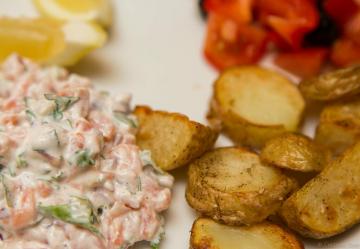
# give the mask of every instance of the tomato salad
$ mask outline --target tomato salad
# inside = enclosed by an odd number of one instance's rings
[[[127,248],[136,242],[144,240],[151,242],[152,248],[157,248],[163,233],[164,220],[161,213],[170,206],[173,177],[158,168],[152,161],[149,152],[139,150],[135,143],[136,120],[130,115],[129,95],[119,94],[113,97],[108,93],[95,90],[88,79],[69,73],[62,68],[51,67],[43,69],[29,61],[15,55],[3,63],[0,74],[0,249],[112,249]]]
[[[224,0],[201,0],[200,5],[203,15],[207,17],[207,32],[204,47],[204,54],[208,61],[219,70],[236,65],[253,64],[258,62],[266,52],[275,47],[276,54],[274,60],[275,64],[301,77],[309,77],[317,74],[329,60],[335,66],[342,67],[354,64],[360,63],[360,1],[354,0]]]

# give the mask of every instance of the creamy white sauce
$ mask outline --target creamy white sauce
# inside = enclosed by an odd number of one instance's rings
[[[169,207],[171,198],[172,177],[158,169],[151,160],[149,153],[139,150],[135,143],[135,132],[134,121],[129,113],[130,95],[119,95],[113,97],[107,93],[96,91],[87,79],[76,75],[69,75],[63,68],[41,68],[27,60],[14,55],[3,64],[0,73],[0,181],[0,248],[9,249],[112,249],[127,248],[138,241],[146,240],[158,244],[163,231],[163,219],[160,213]]]

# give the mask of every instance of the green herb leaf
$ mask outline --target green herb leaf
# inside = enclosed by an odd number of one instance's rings
[[[24,168],[28,166],[28,162],[23,158],[24,153],[22,153],[16,157],[16,164],[18,168]]]
[[[86,168],[95,164],[95,160],[91,157],[88,150],[86,149],[82,150],[80,150],[75,153],[76,161],[76,165],[82,168]]]
[[[92,203],[86,198],[75,197],[67,204],[56,205],[44,206],[40,205],[38,208],[40,213],[45,216],[61,220],[68,223],[73,224],[82,228],[86,229],[91,232],[97,235],[101,236],[100,232],[94,225],[97,221],[97,220],[92,207]]]
[[[32,111],[28,109],[26,109],[25,112],[28,117],[32,119],[35,119],[36,117],[35,113]]]
[[[16,175],[16,171],[14,167],[8,167],[8,174],[9,172],[10,176],[15,177]]]
[[[43,206],[39,206],[39,211],[45,216],[53,217],[54,218],[64,221],[69,222],[72,218],[72,217],[69,205],[65,204],[66,205],[59,205]]]
[[[86,207],[87,211],[89,215],[89,222],[92,224],[98,223],[98,219],[97,218],[95,209],[93,205],[89,199],[82,197],[80,197],[74,196],[75,203],[79,203],[79,207]],[[72,203],[74,203],[73,201]]]
[[[52,114],[54,119],[57,120],[59,120],[63,118],[63,112],[65,111],[78,101],[80,99],[79,97],[67,96],[58,96],[54,94],[50,93],[48,94],[44,94],[44,96],[47,100],[54,101],[55,103],[55,107]]]
[[[153,242],[150,243],[151,249],[159,249],[160,245],[160,243],[151,243]]]
[[[60,147],[61,147],[61,145],[59,137],[57,132],[56,129],[53,130],[55,138],[57,142],[57,146]]]
[[[66,119],[67,123],[69,124],[70,128],[73,128],[72,121],[70,119]]]
[[[7,185],[5,180],[5,176],[2,174],[0,174],[0,180],[4,190],[4,193],[7,205],[10,207],[13,207],[13,202],[11,193]]]
[[[35,119],[36,119],[36,115],[31,110],[27,109],[26,111],[25,109],[25,112],[31,122],[32,121]]]
[[[114,112],[114,117],[119,121],[133,128],[137,128],[138,127],[135,121],[123,113],[121,112]]]
[[[159,232],[155,238],[155,239],[150,242],[151,249],[158,249],[160,248],[160,244],[163,239],[165,235],[163,228],[163,226],[161,227]]]
[[[53,181],[59,181],[63,180],[65,176],[64,172],[60,171],[55,175],[51,177],[52,182]]]

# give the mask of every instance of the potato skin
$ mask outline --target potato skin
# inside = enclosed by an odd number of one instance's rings
[[[329,149],[335,154],[339,154],[347,148],[355,143],[360,137],[360,100],[350,100],[336,103],[326,106],[321,113],[319,123],[316,129],[315,138],[315,142]]]
[[[294,235],[277,225],[267,222],[260,223],[250,226],[241,226],[237,227],[224,225],[207,218],[199,218],[194,221],[191,231],[190,246],[191,249],[234,249],[234,246],[240,245],[244,248],[249,248],[247,247],[255,248],[255,246],[260,249],[264,244],[264,243],[273,249],[303,249],[304,247],[302,243]]]
[[[327,150],[314,143],[309,137],[299,134],[290,133],[286,133],[272,139],[267,142],[261,152],[260,157],[263,162],[275,166],[287,169],[304,172],[321,171],[326,164],[331,160],[331,153]]]
[[[350,67],[336,70],[323,74],[319,76],[304,80],[300,83],[299,87],[304,96],[309,99],[326,101],[331,100],[339,99],[339,98],[352,96],[360,93],[360,66],[358,65],[356,66]]]
[[[181,114],[162,111],[155,111],[146,106],[137,106],[134,111],[139,123],[139,128],[136,136],[137,142],[141,149],[150,150],[154,161],[162,170],[171,170],[186,165],[213,147],[218,135],[219,134],[212,129],[199,123],[189,120],[189,118]]]
[[[210,125],[218,130],[221,130],[233,140],[236,144],[256,148],[261,148],[267,140],[289,131],[296,131],[300,122],[301,122],[305,104],[304,100],[296,86],[278,73],[255,66],[245,66],[241,67],[236,67],[225,70],[216,81],[213,87],[213,95],[210,103],[210,107],[207,116]],[[294,117],[289,118],[292,124],[290,128],[281,123],[275,124],[270,124],[251,121],[237,113],[237,106],[234,104],[225,104],[225,102],[229,103],[236,102],[236,99],[240,99],[240,96],[234,96],[231,100],[229,96],[225,97],[227,91],[225,86],[228,81],[237,81],[231,92],[238,92],[237,85],[244,84],[244,78],[237,80],[240,75],[245,75],[255,81],[259,82],[262,86],[272,85],[276,91],[269,92],[268,95],[274,94],[288,97],[292,105]],[[265,100],[254,100],[254,103]],[[253,112],[257,110],[252,110],[248,112]],[[259,114],[263,110],[258,110]],[[275,113],[279,110],[275,109]]]
[[[271,214],[276,212],[285,198],[296,188],[296,184],[294,180],[284,175],[281,170],[270,166],[261,165],[258,155],[243,148],[233,147],[215,149],[207,153],[190,164],[188,172],[188,184],[186,190],[186,198],[190,206],[204,215],[225,223],[233,225],[240,224],[251,224],[263,221]]]
[[[343,232],[360,221],[360,142],[349,149],[340,157],[326,166],[320,174],[311,180],[289,198],[285,201],[280,211],[280,215],[289,227],[306,237],[318,239],[327,238]]]

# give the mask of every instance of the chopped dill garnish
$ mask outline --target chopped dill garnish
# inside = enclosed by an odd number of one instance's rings
[[[79,97],[67,96],[59,96],[49,93],[51,94],[44,94],[44,96],[47,100],[54,101],[55,105],[55,107],[52,113],[53,118],[56,120],[61,120],[63,117],[63,112],[65,111],[78,101],[80,99]]]
[[[19,168],[24,168],[28,166],[28,162],[23,158],[24,153],[19,154],[16,158],[16,166]]]
[[[76,159],[76,165],[82,168],[86,168],[95,164],[95,160],[92,158],[91,157],[88,150],[86,149],[82,150],[80,150],[75,153]]]

